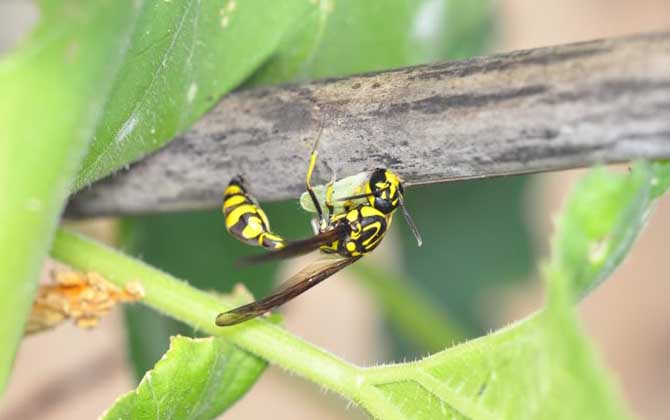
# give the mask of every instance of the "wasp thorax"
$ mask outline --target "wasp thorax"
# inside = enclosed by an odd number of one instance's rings
[[[368,198],[369,204],[383,213],[388,214],[394,211],[400,205],[400,194],[402,194],[402,186],[398,177],[392,172],[383,168],[377,168],[372,173],[366,188],[366,193],[370,194]]]

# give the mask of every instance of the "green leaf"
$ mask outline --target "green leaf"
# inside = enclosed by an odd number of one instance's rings
[[[651,196],[655,199],[660,198],[664,194],[668,192],[668,188],[670,185],[670,161],[660,161],[651,163],[651,168],[653,175],[650,181],[652,186]]]
[[[119,66],[127,51],[126,44],[137,15],[136,2],[125,0],[112,2],[64,0],[59,2],[40,1],[42,19],[32,35],[15,51],[0,62],[0,184],[0,220],[2,224],[0,231],[0,320],[0,393],[3,390],[36,288],[36,281],[74,175],[101,116],[101,112]]]
[[[573,293],[577,296],[582,296],[608,277],[626,255],[645,224],[651,207],[655,201],[670,184],[670,164],[660,164],[636,163],[630,174],[616,173],[604,168],[594,169],[576,186],[557,223],[557,232],[553,244],[553,258],[548,270],[559,273],[570,282]]]
[[[587,342],[570,317],[562,317],[544,313],[506,329],[448,350],[415,363],[376,368],[369,372],[369,379],[402,414],[403,419],[424,419],[449,418],[447,414],[459,419],[506,419],[515,420],[606,419],[610,420],[627,418],[619,400],[604,379],[602,370],[595,361]]]
[[[579,182],[570,196],[558,223],[552,258],[546,271],[549,282],[550,304],[542,313],[493,334],[434,355],[417,363],[378,368],[370,372],[371,378],[391,402],[409,418],[422,419],[436,418],[447,413],[457,418],[478,419],[625,419],[628,415],[577,321],[572,306],[574,292],[584,293],[592,289],[614,270],[621,261],[642,229],[654,202],[670,186],[669,165],[637,163],[630,174],[618,174],[602,168],[592,170]]]
[[[105,120],[100,124],[75,186],[80,188],[157,149],[187,127],[213,106],[219,97],[235,88],[275,52],[284,34],[319,17],[319,9],[315,3],[307,0],[285,0],[270,4],[263,0],[217,0],[207,1],[193,0],[151,1],[137,1],[142,7],[128,46],[128,53],[114,84],[113,93],[106,103]]]
[[[195,420],[213,419],[237,401],[255,382],[267,365],[262,360],[239,349],[223,338],[214,338],[192,339],[178,336],[172,338],[169,350],[151,371],[147,372],[137,389],[120,398],[102,418],[106,420],[123,420],[127,419],[142,420],[166,419]]]

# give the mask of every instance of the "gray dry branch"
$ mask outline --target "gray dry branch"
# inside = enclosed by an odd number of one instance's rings
[[[296,197],[302,192],[309,152],[322,119],[326,122],[320,146],[321,165],[317,175],[327,181],[331,167],[341,178],[374,167],[390,167],[410,183],[428,183],[555,170],[637,159],[670,159],[670,33],[657,33],[537,49],[301,84],[244,90],[228,95],[192,128],[158,152],[73,197],[67,214],[81,216],[140,213],[219,206],[224,186],[234,174],[243,174],[254,193],[263,201]]]

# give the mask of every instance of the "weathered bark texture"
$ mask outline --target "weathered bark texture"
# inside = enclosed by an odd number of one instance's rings
[[[670,32],[544,48],[308,83],[240,91],[229,95],[191,129],[163,149],[74,197],[67,212],[71,215],[127,214],[211,207],[219,205],[224,186],[234,174],[243,174],[254,193],[263,201],[296,197],[302,192],[309,152],[323,117],[326,123],[320,145],[321,166],[316,175],[326,181],[331,167],[342,177],[374,167],[391,167],[409,183],[427,183],[583,167],[597,163],[622,162],[640,158],[670,158]]]

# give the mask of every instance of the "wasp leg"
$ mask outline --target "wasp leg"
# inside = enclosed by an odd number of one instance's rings
[[[318,234],[320,231],[320,225],[319,221],[315,218],[311,218],[310,220],[310,224],[312,228],[314,235]]]
[[[336,180],[336,173],[334,169],[332,169],[331,178],[327,185],[326,190],[326,198],[325,202],[328,212],[327,222],[330,224],[334,215],[333,193],[334,189],[334,184]]]
[[[309,166],[307,171],[306,180],[306,188],[313,202],[315,208],[317,212],[319,219],[321,228],[325,228],[326,224],[321,206],[313,189],[311,185],[311,178],[316,164],[318,153],[318,146],[319,142],[323,129],[323,120],[317,136],[310,155],[310,159]]]

